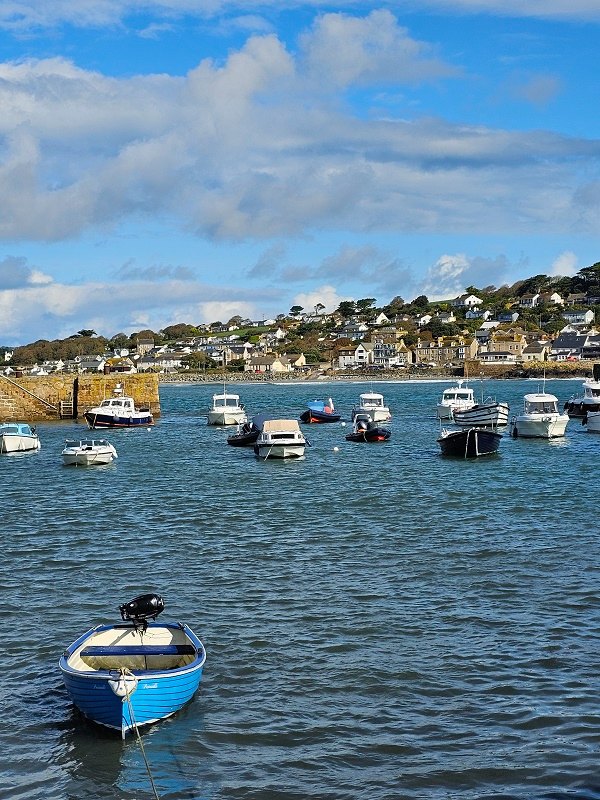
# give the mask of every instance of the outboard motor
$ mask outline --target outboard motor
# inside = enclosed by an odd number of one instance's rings
[[[158,615],[164,610],[165,606],[163,599],[160,595],[153,593],[149,593],[137,597],[119,607],[121,617],[124,621],[131,622],[136,628],[141,626],[144,632],[147,628],[148,619],[155,620]]]

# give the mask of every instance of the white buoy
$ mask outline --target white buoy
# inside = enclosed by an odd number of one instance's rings
[[[342,421],[341,423],[341,427],[345,427],[346,425],[346,423]]]
[[[335,446],[333,449],[334,452],[339,452],[339,447]]]

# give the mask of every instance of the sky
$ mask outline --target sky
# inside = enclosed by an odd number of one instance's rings
[[[600,261],[600,83],[597,48],[600,31],[599,0],[391,0],[387,2],[291,0],[0,0],[0,346],[14,346],[42,339],[61,339],[88,328],[105,337],[182,323],[225,322],[236,314],[257,320],[275,316],[298,304],[310,312],[318,303],[333,311],[342,300],[373,298],[382,306],[398,295],[408,302],[423,293],[433,300],[455,297],[468,286],[502,286],[536,274],[569,275]]]

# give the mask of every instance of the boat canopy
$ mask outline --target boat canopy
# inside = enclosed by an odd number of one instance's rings
[[[266,432],[299,432],[300,430],[299,424],[296,420],[280,419],[270,419],[264,421],[262,430]]]
[[[239,395],[231,394],[225,394],[221,395],[213,395],[213,408],[229,407],[227,408],[234,407],[236,408],[239,407]]]
[[[539,393],[541,394],[528,394],[524,396],[524,407],[525,413],[553,413],[558,411],[558,402],[556,397],[551,394]]]

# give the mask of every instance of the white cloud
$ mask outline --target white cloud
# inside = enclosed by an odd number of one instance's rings
[[[295,295],[290,306],[297,305],[302,306],[306,312],[312,312],[317,304],[321,304],[325,306],[325,311],[329,313],[335,310],[342,301],[355,299],[351,297],[338,294],[337,289],[330,285],[323,285],[310,292],[305,292]]]
[[[553,262],[550,271],[547,273],[551,276],[572,276],[576,274],[579,269],[577,256],[572,251],[564,251]]]

